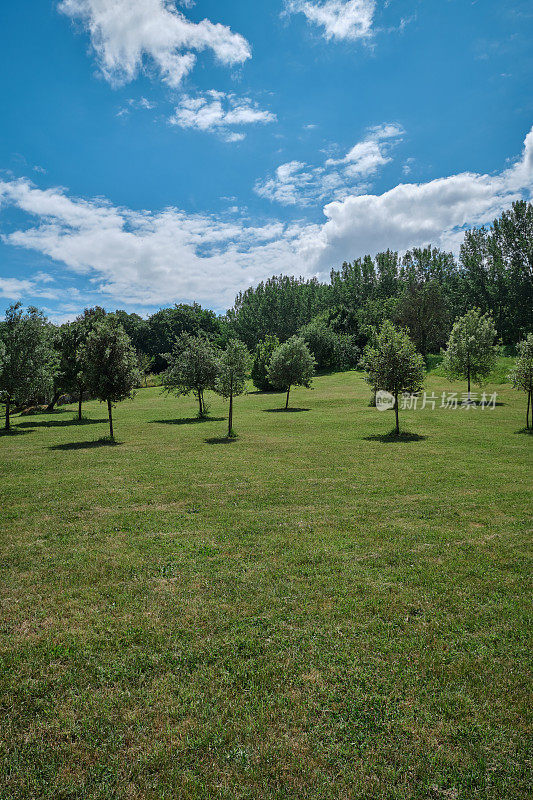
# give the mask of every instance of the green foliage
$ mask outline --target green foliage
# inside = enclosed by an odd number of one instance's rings
[[[35,308],[31,306],[24,314],[20,302],[12,305],[6,311],[5,320],[0,323],[0,338],[3,355],[0,367],[0,397],[6,404],[6,428],[10,427],[9,408],[12,403],[23,404],[35,400],[39,395],[45,396],[52,390],[54,375],[57,369],[57,356],[53,341],[53,328],[47,322],[46,318]]]
[[[87,328],[79,321],[63,324],[59,329],[56,345],[60,355],[59,368],[57,379],[57,384],[60,390],[69,393],[81,393],[84,389],[80,353],[81,347],[88,334]]]
[[[195,303],[191,305],[182,304],[169,308],[162,309],[151,316],[147,322],[149,330],[148,340],[145,348],[139,348],[154,358],[154,371],[161,372],[168,367],[168,362],[164,354],[168,353],[174,346],[175,342],[184,334],[194,337],[204,336],[216,344],[222,335],[221,321],[212,310],[203,309],[199,304]]]
[[[361,352],[356,343],[357,336],[346,333],[337,333],[332,326],[328,325],[323,315],[318,315],[307,325],[300,328],[300,335],[305,341],[316,362],[318,370],[343,370],[357,367]]]
[[[216,392],[230,401],[230,405],[228,421],[228,436],[233,436],[233,398],[243,394],[246,390],[246,383],[249,376],[251,358],[245,344],[238,340],[230,340],[219,361],[219,370],[214,387]]]
[[[400,296],[396,313],[396,317],[400,326],[407,328],[412,339],[418,351],[425,357],[430,353],[438,352],[445,343],[449,327],[449,317],[442,287],[435,280],[425,281],[420,281],[413,279],[406,284]]]
[[[251,377],[254,384],[260,391],[273,391],[274,388],[268,379],[268,371],[272,355],[280,344],[278,337],[274,335],[267,335],[264,339],[257,344],[255,348],[251,373]]]
[[[367,373],[366,378],[374,393],[380,390],[387,391],[395,397],[396,427],[396,432],[399,433],[398,413],[399,409],[399,396],[404,393],[417,393],[423,388],[425,373],[424,361],[421,355],[417,352],[414,344],[406,332],[396,328],[391,322],[385,321],[374,339],[372,344],[367,347],[364,354],[363,365]]]
[[[204,401],[204,392],[208,389],[213,388],[219,373],[219,351],[204,335],[194,336],[184,333],[177,340],[171,353],[165,356],[169,365],[162,377],[162,384],[165,391],[180,395],[186,395],[193,392],[199,402],[199,416],[204,417],[207,411]]]
[[[334,331],[322,320],[316,319],[300,329],[299,334],[305,341],[316,362],[316,367],[320,370],[332,370],[338,367],[338,338]]]
[[[111,438],[113,438],[112,409],[113,404],[134,396],[134,391],[141,379],[138,367],[137,355],[128,336],[117,320],[110,317],[95,323],[80,349],[80,358],[82,370],[83,382],[90,394],[108,405]]]
[[[515,365],[509,376],[509,378],[514,388],[527,393],[528,397],[526,420],[526,428],[529,428],[529,414],[530,408],[533,404],[533,333],[527,336],[526,339],[519,343],[517,347],[517,356]]]
[[[482,314],[479,309],[472,309],[454,323],[449,339],[442,364],[445,373],[450,379],[457,378],[467,379],[469,392],[471,382],[480,384],[487,379],[495,365],[498,352],[498,348],[494,343],[497,335],[492,318],[487,314]]]
[[[328,288],[314,279],[308,281],[286,276],[274,276],[265,282],[261,282],[257,287],[251,287],[237,296],[234,306],[227,315],[236,335],[251,349],[268,335],[276,335],[282,342],[296,334],[300,327],[308,322],[327,305]]]
[[[244,343],[238,340],[231,340],[222,354],[219,361],[219,369],[214,388],[216,392],[226,399],[243,394],[246,389],[246,384],[250,371],[250,354]]]
[[[315,371],[316,363],[303,338],[294,336],[278,347],[271,359],[268,374],[269,381],[276,389],[287,392],[286,407],[288,407],[289,395],[292,386],[302,386],[309,387]]]

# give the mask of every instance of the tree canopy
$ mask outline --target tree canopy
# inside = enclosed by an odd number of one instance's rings
[[[471,309],[454,323],[448,342],[443,361],[443,368],[449,379],[460,378],[467,380],[469,394],[471,387],[471,383],[482,383],[488,376],[493,369],[498,351],[495,341],[497,335],[492,317],[487,314],[482,314],[479,309]]]
[[[270,363],[268,374],[268,380],[276,389],[286,392],[286,400],[285,409],[288,409],[289,397],[291,387],[299,385],[309,387],[313,376],[315,372],[316,362],[302,337],[293,336],[274,351]]]
[[[401,394],[406,393],[412,394],[420,391],[423,387],[425,371],[423,357],[417,352],[413,342],[405,331],[397,328],[389,321],[385,321],[381,327],[372,344],[368,345],[364,353],[363,364],[367,374],[366,379],[375,393],[381,390],[388,392],[394,397],[394,405],[396,417],[396,433],[399,434],[399,398]]]
[[[110,438],[114,438],[112,411],[113,404],[133,397],[134,391],[141,379],[138,367],[137,355],[129,337],[116,319],[106,318],[96,323],[89,333],[80,349],[80,359],[84,384],[91,394],[103,402],[107,402],[110,428]]]
[[[246,383],[249,375],[251,358],[249,352],[244,343],[237,340],[230,340],[219,361],[219,370],[215,384],[215,391],[223,397],[229,400],[228,437],[233,437],[233,398],[242,394],[246,391]]]
[[[207,409],[204,400],[204,391],[213,388],[219,373],[219,351],[209,340],[205,335],[191,336],[185,333],[178,338],[171,353],[166,356],[169,365],[162,377],[162,384],[165,391],[180,395],[186,395],[192,392],[197,398],[199,405],[199,417],[202,418],[206,416]]]
[[[23,404],[37,399],[38,395],[46,395],[52,390],[54,377],[57,367],[57,354],[53,344],[53,329],[42,314],[34,307],[29,307],[25,313],[20,303],[14,303],[7,309],[4,321],[0,322],[0,340],[2,344],[3,357],[0,363],[0,396],[6,405],[5,428],[10,429],[10,408],[13,403]]]

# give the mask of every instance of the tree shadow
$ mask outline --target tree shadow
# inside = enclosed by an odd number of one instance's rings
[[[384,434],[378,434],[364,437],[364,441],[375,441],[385,443],[402,443],[427,440],[426,436],[408,432],[400,432],[398,435],[394,430]]]
[[[86,425],[107,423],[108,419],[84,419],[80,420],[77,418],[69,420],[53,421],[31,422],[19,423],[17,427],[21,428],[56,427],[65,427],[75,425],[83,426]]]
[[[204,442],[211,445],[222,444],[229,444],[234,443],[237,439],[236,435],[231,437],[226,436],[224,437],[214,437],[205,439]]]
[[[266,413],[291,413],[306,412],[311,410],[307,408],[289,407],[291,408],[284,409],[286,408],[264,409],[262,410]]]
[[[15,427],[10,428],[12,429],[7,430],[4,428],[0,430],[0,437],[6,437],[27,434],[33,432],[32,429],[18,430],[23,426],[18,425]]]
[[[54,409],[51,411],[49,411],[44,408],[42,409],[36,409],[29,412],[21,411],[15,412],[19,418],[48,415],[53,416],[61,414],[74,414],[74,408],[66,408]]]
[[[211,422],[219,422],[224,421],[224,417],[220,418],[208,417],[194,417],[192,418],[169,419],[161,420],[157,420],[151,421],[151,424],[185,425],[192,424],[206,423]]]
[[[91,449],[108,446],[113,447],[118,446],[122,443],[109,439],[111,438],[107,437],[98,440],[92,441],[79,442],[69,443],[51,446],[47,449],[54,451],[65,451]]]
[[[524,427],[516,431],[513,432],[516,434],[529,435],[533,435],[533,428],[528,428]]]

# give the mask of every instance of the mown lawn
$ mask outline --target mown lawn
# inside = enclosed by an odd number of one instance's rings
[[[524,433],[524,398],[505,385],[495,386],[501,404],[493,410],[420,410],[401,413],[400,421],[414,436],[395,441],[382,436],[392,428],[394,414],[368,407],[369,391],[357,373],[318,377],[312,391],[296,390],[291,398],[299,413],[274,413],[284,403],[281,395],[251,394],[235,401],[236,442],[224,441],[226,404],[210,397],[212,421],[197,423],[194,400],[162,397],[158,389],[145,389],[116,410],[117,446],[92,444],[107,432],[104,406],[92,402],[84,409],[92,424],[72,422],[74,407],[48,415],[14,418],[15,434],[0,437],[1,499],[1,663],[0,798],[200,800],[211,798],[395,799],[422,798],[511,800],[531,797],[531,501],[532,438]],[[453,388],[443,377],[431,375],[427,387],[437,393]]]

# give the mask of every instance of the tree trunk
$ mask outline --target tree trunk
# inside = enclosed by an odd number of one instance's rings
[[[291,386],[289,385],[287,392],[286,398],[286,402],[285,409],[286,411],[288,409],[289,399],[290,390]]]
[[[79,392],[78,409],[78,419],[81,423],[82,419],[82,409],[83,395],[83,391],[81,388]]]
[[[204,414],[203,403],[203,393],[201,389],[198,389],[199,412],[199,418],[203,418]]]
[[[114,440],[113,422],[112,415],[112,404],[110,399],[109,398],[107,402],[108,404],[109,423],[110,429],[110,436],[111,440]]]
[[[470,403],[471,384],[470,371],[470,367],[469,365],[467,370],[468,390],[468,403]]]
[[[52,412],[58,400],[61,395],[61,392],[56,392],[53,397],[49,404],[47,405],[47,409],[45,409],[49,412]]]
[[[233,410],[233,394],[231,391],[229,399],[229,406],[228,429],[228,438],[232,436],[232,432]]]
[[[398,392],[394,394],[395,400],[395,411],[396,425],[395,432],[398,436],[400,432],[399,423]]]
[[[5,430],[10,430],[10,404],[11,402],[10,398],[6,398],[5,425]]]

